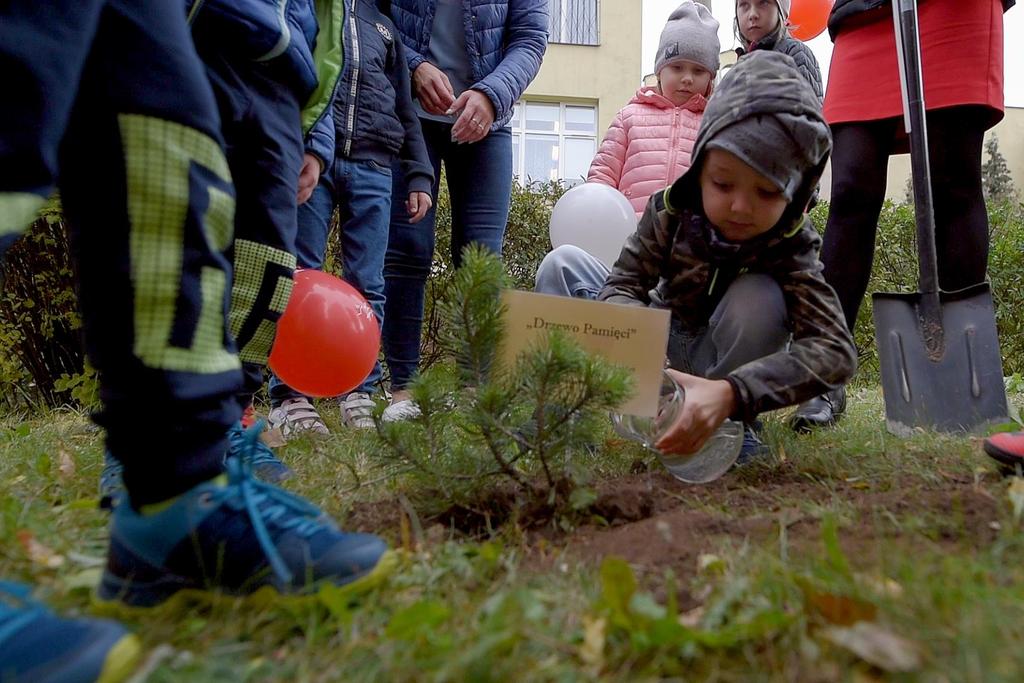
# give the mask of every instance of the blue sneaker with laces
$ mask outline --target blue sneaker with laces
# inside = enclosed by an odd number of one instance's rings
[[[105,450],[103,468],[100,475],[99,485],[100,509],[111,509],[117,502],[124,489],[122,476],[123,466],[109,452]]]
[[[228,430],[229,450],[227,458],[237,458],[243,451],[247,451],[253,474],[264,481],[274,484],[278,484],[293,476],[293,471],[279,459],[270,448],[258,436],[263,431],[264,421],[258,420],[252,428],[244,429],[239,421]],[[254,433],[256,438],[250,438]]]
[[[125,680],[133,672],[141,651],[138,639],[116,622],[90,618],[71,619],[58,617],[32,598],[26,585],[0,581],[0,682],[113,683]]]
[[[743,441],[739,455],[734,466],[742,466],[747,464],[767,457],[771,455],[771,448],[762,441],[759,434],[762,430],[762,424],[759,420],[752,423],[744,424],[744,430]]]
[[[219,596],[255,596],[276,602],[284,596],[303,598],[314,595],[320,584],[332,584],[352,593],[377,585],[393,568],[397,560],[377,535],[341,532],[332,521],[308,501],[253,477],[252,461],[259,433],[252,429],[246,435],[239,454],[226,460],[227,474],[194,487],[177,498],[136,511],[127,496],[113,510],[107,564],[96,596],[98,608],[151,608],[165,603],[172,597],[212,600]]]
[[[293,476],[294,472],[277,457],[269,447],[257,438],[251,460],[253,472],[258,478],[276,485]],[[123,491],[123,466],[108,452],[104,452],[104,465],[100,475],[99,489],[100,509],[110,509],[114,507]],[[252,430],[257,436],[262,432],[263,424],[260,420],[255,425],[247,430],[237,423],[228,430],[229,445],[228,458],[236,457],[247,444],[247,434]]]

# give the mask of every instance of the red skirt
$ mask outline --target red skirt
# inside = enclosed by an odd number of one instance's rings
[[[1004,78],[1003,11],[1001,0],[924,0],[919,3],[919,24],[921,37],[922,65],[926,109],[933,109],[962,105],[980,105],[992,109],[992,126],[1002,118],[1004,111],[1003,82]],[[824,116],[830,124],[878,120],[903,116],[903,109],[891,7],[884,12],[873,14],[868,22],[841,31],[835,41],[824,104]]]

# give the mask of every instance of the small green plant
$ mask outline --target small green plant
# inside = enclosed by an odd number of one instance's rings
[[[377,424],[389,458],[417,481],[429,514],[458,510],[464,516],[498,522],[516,513],[545,520],[583,506],[589,498],[576,490],[587,478],[580,460],[611,411],[627,397],[631,388],[628,372],[588,354],[566,336],[555,334],[523,355],[512,367],[497,367],[497,355],[503,335],[500,289],[509,283],[499,258],[473,245],[465,251],[463,266],[456,273],[447,299],[440,303],[444,322],[442,341],[455,365],[438,364],[422,373],[410,389],[422,410],[422,417],[408,423]]]

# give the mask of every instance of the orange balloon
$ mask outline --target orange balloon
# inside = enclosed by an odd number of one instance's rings
[[[352,390],[365,380],[377,360],[380,346],[380,326],[370,305],[358,291],[338,277],[320,271],[299,269],[295,272],[293,292],[285,311],[278,323],[275,342],[269,360],[269,365],[276,375],[291,388],[310,396],[323,397],[336,396]]]
[[[788,22],[791,35],[801,41],[808,41],[820,35],[827,27],[828,17],[835,0],[792,0],[792,4]]]

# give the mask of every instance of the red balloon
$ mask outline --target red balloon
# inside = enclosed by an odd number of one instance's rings
[[[307,395],[321,397],[335,396],[352,390],[365,380],[377,360],[380,346],[380,327],[372,309],[363,296],[349,284],[330,274],[315,270],[300,269],[295,272],[293,292],[285,311],[278,323],[275,342],[269,360],[270,367],[279,378],[292,388]]]
[[[792,0],[792,4],[788,22],[791,35],[801,41],[808,41],[820,35],[827,27],[828,17],[835,0]]]

